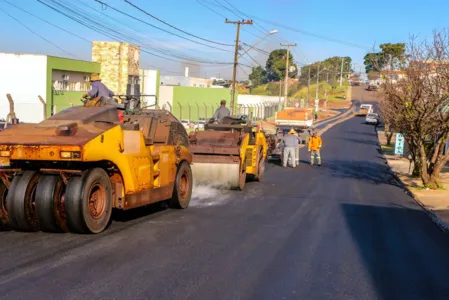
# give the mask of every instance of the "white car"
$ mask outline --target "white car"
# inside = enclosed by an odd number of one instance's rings
[[[190,127],[190,121],[188,120],[183,119],[182,121],[181,119],[181,122],[183,125],[185,129],[189,129]]]
[[[376,113],[370,113],[368,114],[367,114],[365,122],[366,124],[370,124],[375,125],[379,123],[379,115]]]
[[[204,129],[205,124],[205,120],[200,120],[194,125],[194,129]]]

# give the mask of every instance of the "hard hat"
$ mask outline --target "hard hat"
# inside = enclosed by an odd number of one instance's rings
[[[290,134],[296,134],[296,132],[293,128],[287,133]]]
[[[96,73],[92,73],[90,77],[90,81],[101,81],[101,79],[100,75]]]

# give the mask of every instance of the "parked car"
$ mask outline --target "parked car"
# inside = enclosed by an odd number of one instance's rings
[[[181,119],[181,122],[185,129],[189,129],[190,127],[190,121],[188,120],[183,119],[182,121]]]
[[[377,125],[379,122],[379,115],[376,113],[370,113],[368,114],[367,115],[365,121],[366,124],[375,125]]]
[[[197,121],[199,122],[196,122],[193,128],[196,129],[204,129],[204,128],[206,121],[204,119],[200,119],[200,120]]]

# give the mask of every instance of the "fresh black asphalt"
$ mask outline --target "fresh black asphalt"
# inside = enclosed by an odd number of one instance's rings
[[[307,150],[301,149],[301,165],[295,169],[269,164],[263,183],[250,182],[243,192],[211,190],[203,187],[197,188],[190,208],[181,211],[159,209],[155,206],[115,216],[116,220],[105,233],[93,236],[62,234],[0,232],[0,299],[249,299],[449,299],[449,239],[403,191],[390,174],[378,149],[374,127],[362,124],[363,118],[353,118],[334,127],[323,135],[323,167],[312,167],[307,164]],[[365,92],[358,88],[352,95],[358,97]]]

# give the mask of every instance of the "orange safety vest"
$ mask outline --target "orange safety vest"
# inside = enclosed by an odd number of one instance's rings
[[[313,151],[318,150],[320,149],[322,145],[322,141],[320,136],[311,136],[309,140],[308,147],[309,149]]]

